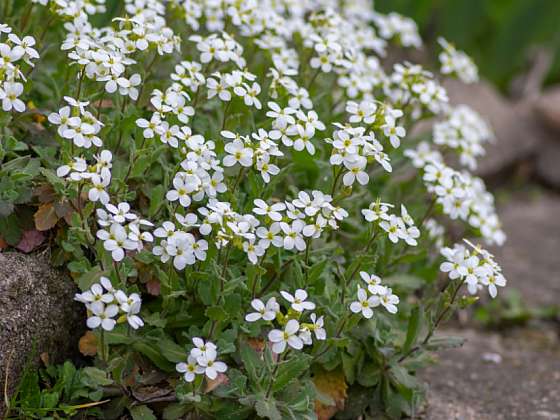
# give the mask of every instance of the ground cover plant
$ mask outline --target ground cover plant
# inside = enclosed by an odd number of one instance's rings
[[[79,414],[109,419],[127,415],[133,418],[312,418],[415,415],[424,400],[425,386],[415,376],[437,350],[462,344],[460,338],[439,336],[435,330],[459,308],[475,303],[479,295],[494,297],[506,282],[491,254],[477,243],[501,245],[505,240],[491,195],[472,171],[493,133],[483,119],[466,106],[452,107],[436,73],[410,62],[392,63],[395,50],[423,47],[414,22],[397,14],[379,15],[368,1],[164,1],[40,0],[2,3],[0,31],[0,131],[0,244],[27,252],[49,245],[53,264],[67,268],[80,289],[75,298],[86,306],[88,331],[80,340],[80,351],[89,358],[88,366],[77,368],[70,362],[25,374],[17,393],[7,401],[11,417],[62,418]],[[468,56],[440,38],[440,75],[476,82],[478,70]],[[419,121],[436,119],[428,136],[409,135]]]

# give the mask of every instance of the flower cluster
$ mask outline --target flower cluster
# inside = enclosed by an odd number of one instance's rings
[[[8,34],[6,42],[0,42],[0,96],[3,111],[8,112],[12,111],[19,112],[24,112],[26,108],[25,103],[19,98],[23,93],[26,80],[26,75],[21,70],[21,66],[20,62],[22,61],[32,68],[34,67],[33,60],[37,60],[40,56],[34,47],[36,42],[32,36],[26,36],[20,39],[16,34],[12,33],[12,28],[6,24],[0,23],[0,37],[4,34]]]
[[[97,231],[97,235],[98,239],[102,240],[104,249],[110,252],[113,260],[117,262],[123,260],[126,250],[140,252],[144,247],[144,242],[152,242],[153,238],[152,233],[140,230],[144,227],[152,227],[152,223],[139,217],[130,211],[130,205],[124,201],[116,206],[110,203],[105,204],[105,209],[99,207],[97,210],[98,223],[102,228]]]
[[[370,274],[364,271],[360,272],[361,279],[367,284],[367,288],[365,289],[358,285],[357,300],[350,304],[350,310],[354,313],[361,313],[364,318],[369,319],[374,315],[373,308],[382,305],[389,313],[393,314],[397,313],[399,300],[398,296],[392,293],[392,289],[382,285],[381,278],[374,274]]]
[[[162,226],[154,230],[154,236],[161,239],[158,246],[153,247],[152,252],[159,257],[164,264],[172,258],[174,267],[178,270],[182,270],[188,265],[192,265],[199,261],[204,261],[206,258],[206,252],[208,249],[208,242],[203,239],[197,240],[195,236],[187,230],[197,226],[197,216],[191,213],[184,216],[177,213],[176,216],[177,220],[183,229],[177,229],[174,223],[170,221],[163,222]]]
[[[462,51],[457,50],[455,47],[444,39],[440,37],[438,41],[443,50],[439,55],[439,59],[441,64],[441,73],[447,75],[455,75],[463,82],[468,84],[478,82],[478,71],[477,67],[469,56]]]
[[[420,236],[420,230],[415,226],[415,222],[409,214],[405,206],[401,203],[401,213],[400,217],[394,214],[390,214],[389,210],[394,207],[392,204],[382,202],[379,200],[371,203],[367,209],[362,209],[361,212],[366,221],[377,225],[387,234],[390,241],[396,243],[400,240],[404,240],[409,246],[415,246],[418,244],[417,240]]]
[[[435,124],[433,128],[433,140],[436,145],[448,147],[452,149],[456,149],[459,154],[461,164],[468,167],[472,170],[476,169],[477,165],[476,159],[485,154],[483,144],[491,140],[493,137],[492,131],[488,125],[480,116],[480,115],[467,106],[461,105],[448,110],[446,119]]]
[[[93,146],[100,147],[104,144],[98,135],[103,125],[92,113],[86,110],[89,102],[82,102],[70,97],[65,97],[65,101],[69,104],[63,107],[56,113],[51,113],[48,118],[49,122],[58,127],[57,132],[61,137],[70,140],[76,146],[88,149]]]
[[[69,59],[80,66],[80,77],[104,83],[106,93],[118,92],[122,96],[137,101],[139,94],[139,87],[143,81],[138,73],[126,74],[127,68],[137,63],[132,57],[135,53],[144,51],[153,46],[159,55],[170,54],[179,49],[180,40],[166,24],[164,17],[165,9],[162,4],[156,1],[145,2],[127,0],[126,10],[130,17],[114,19],[119,25],[118,31],[109,26],[99,30],[94,29],[88,16],[105,11],[104,1],[77,1],[63,2],[50,0],[55,13],[70,20],[63,26],[68,34],[60,49],[67,51]]]
[[[189,213],[185,217],[177,212],[176,217],[185,228],[198,228],[200,234],[206,236],[213,233],[217,247],[222,248],[231,242],[245,252],[251,263],[256,264],[270,246],[291,250],[304,251],[307,246],[307,241],[318,237],[327,229],[338,229],[338,222],[349,215],[344,209],[331,205],[332,197],[319,191],[312,191],[311,195],[304,191],[300,191],[296,200],[267,204],[263,199],[256,199],[254,203],[253,214],[240,214],[232,210],[231,203],[210,199],[207,205],[198,209],[202,219],[198,224],[196,214]],[[198,260],[204,260],[208,242],[204,240],[196,241],[192,235],[179,231],[175,231],[174,223],[168,222],[167,227],[160,228],[153,233],[163,239],[160,244],[152,250],[166,263],[173,256],[176,268],[181,269],[187,264],[192,265]],[[174,243],[178,238],[182,238],[181,254],[178,261]]]
[[[429,150],[429,146],[421,143],[416,150],[407,150],[405,154],[412,159],[414,165],[423,169],[423,180],[429,192],[434,194],[436,202],[441,205],[443,212],[453,219],[459,219],[468,222],[470,226],[478,230],[488,243],[501,245],[505,240],[505,234],[501,228],[501,224],[496,212],[493,195],[487,191],[483,180],[465,171],[460,172],[445,164],[440,154]]]
[[[91,286],[89,290],[75,295],[75,300],[84,303],[88,312],[87,325],[90,329],[95,329],[100,327],[106,331],[112,331],[117,323],[126,322],[134,329],[138,329],[144,325],[143,321],[139,316],[142,301],[139,293],[133,293],[127,296],[124,291],[115,289],[107,277],[100,277],[100,283],[96,283]],[[119,318],[115,319],[119,314]]]
[[[198,337],[193,337],[192,341],[194,345],[190,352],[186,363],[182,362],[176,364],[176,368],[177,372],[182,373],[185,381],[189,383],[193,382],[196,378],[197,375],[205,375],[208,379],[213,380],[217,378],[218,374],[223,373],[227,371],[227,366],[224,362],[216,360],[217,358],[217,346],[213,343],[209,341],[205,341]]]
[[[400,108],[410,107],[412,115],[421,116],[425,109],[436,115],[447,109],[448,98],[446,90],[438,83],[433,74],[425,70],[419,64],[403,63],[405,64],[398,63],[394,65],[394,71],[389,77],[389,82],[384,86],[385,93],[393,103],[399,104]]]
[[[494,260],[494,256],[484,249],[465,240],[469,248],[461,244],[455,244],[453,248],[446,247],[440,250],[446,261],[441,264],[440,269],[443,272],[448,273],[449,279],[454,280],[458,279],[466,283],[470,294],[475,294],[485,286],[488,290],[491,297],[495,298],[497,294],[497,287],[502,287],[506,286],[506,280],[502,273],[502,269]]]
[[[280,325],[281,329],[273,329],[269,331],[268,338],[271,344],[271,351],[277,354],[283,353],[287,347],[300,350],[306,345],[312,345],[313,341],[313,333],[317,340],[326,340],[326,330],[323,328],[324,320],[323,316],[318,317],[315,313],[310,313],[310,322],[300,322],[305,311],[313,311],[317,306],[312,302],[308,301],[308,295],[306,291],[302,289],[297,289],[293,295],[285,291],[279,292],[282,296],[289,304],[288,312],[284,315],[275,297],[271,297],[266,303],[259,299],[255,299],[250,303],[255,311],[246,315],[245,320],[248,322],[255,322],[259,320],[263,320],[272,323],[275,319]]]

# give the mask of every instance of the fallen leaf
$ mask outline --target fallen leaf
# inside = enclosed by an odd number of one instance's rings
[[[97,338],[92,331],[88,331],[79,339],[79,350],[83,355],[88,356],[95,356],[97,352]]]
[[[34,195],[37,196],[38,200],[42,203],[48,203],[53,202],[56,198],[56,193],[53,187],[49,184],[43,184],[35,189],[34,191]]]
[[[45,231],[50,229],[55,226],[59,218],[56,212],[54,205],[51,203],[40,204],[38,211],[34,214],[35,226],[37,230],[41,231]]]
[[[51,363],[50,362],[49,354],[45,352],[44,352],[40,354],[40,358],[44,365],[47,366]]]
[[[39,246],[45,239],[44,234],[36,230],[27,230],[29,231],[24,231],[22,237],[20,241],[16,246],[17,249],[25,253],[29,253]]]
[[[208,378],[207,384],[205,389],[205,393],[208,393],[212,391],[218,387],[219,385],[226,384],[229,382],[229,378],[224,374],[222,373],[218,373],[218,375],[215,380],[209,379]]]
[[[344,409],[347,385],[345,381],[344,371],[338,370],[332,371],[320,371],[313,376],[313,381],[318,391],[332,400],[334,404],[330,405],[325,404],[318,400],[315,401],[315,410],[318,420],[327,420],[331,418],[339,411]]]
[[[2,250],[8,247],[8,243],[5,241],[4,240],[4,239],[0,237],[0,250]]]

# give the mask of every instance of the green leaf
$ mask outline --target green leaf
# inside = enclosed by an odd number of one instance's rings
[[[209,319],[216,321],[223,321],[227,319],[228,319],[228,314],[224,309],[222,306],[213,306],[208,308],[207,308],[205,313]]]
[[[138,351],[140,353],[145,356],[154,363],[154,365],[163,370],[169,372],[175,371],[175,365],[169,362],[162,354],[157,347],[157,343],[139,342],[135,342],[133,345],[134,350]]]
[[[176,420],[181,418],[191,409],[187,405],[180,403],[174,403],[166,406],[163,412],[163,420]]]
[[[426,346],[427,350],[438,350],[454,348],[460,347],[464,344],[465,340],[464,338],[455,336],[437,336],[431,338],[428,342]]]
[[[255,408],[257,415],[261,417],[266,418],[273,420],[282,420],[282,416],[276,405],[276,402],[272,399],[258,399],[255,404]]]
[[[391,378],[396,385],[401,385],[409,389],[413,389],[418,388],[419,382],[417,378],[409,374],[405,368],[399,365],[393,365],[390,370]]]
[[[134,420],[156,420],[156,417],[153,412],[148,406],[144,405],[138,405],[129,409],[131,415],[133,419]]]
[[[320,277],[323,272],[329,261],[328,259],[325,259],[321,261],[314,264],[308,271],[307,280],[308,284],[313,285]]]
[[[0,235],[9,245],[14,246],[18,244],[21,239],[22,235],[22,231],[19,224],[16,214],[12,212],[12,214],[6,217],[0,217]]]
[[[421,328],[421,310],[419,306],[412,309],[409,320],[406,338],[402,350],[403,353],[407,353],[415,343],[419,332]]]
[[[101,386],[107,386],[113,384],[113,380],[107,377],[107,373],[101,369],[89,366],[82,369],[82,382],[89,387],[95,389]]]
[[[276,378],[274,378],[272,387],[273,391],[280,391],[291,381],[297,378],[309,368],[311,357],[303,353],[301,353],[291,359],[280,364]]]
[[[240,345],[240,356],[248,376],[254,384],[258,384],[260,379],[259,375],[261,370],[264,368],[264,362],[260,358],[255,350],[243,341]]]
[[[357,378],[357,382],[361,385],[365,387],[371,387],[375,386],[380,382],[381,376],[381,371],[380,367],[372,362],[364,363],[364,366],[358,371]]]
[[[183,362],[186,360],[187,356],[185,349],[171,340],[166,338],[158,340],[158,345],[164,357],[169,361],[175,363]]]

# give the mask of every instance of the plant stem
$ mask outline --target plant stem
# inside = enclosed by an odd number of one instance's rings
[[[453,305],[460,289],[464,283],[462,281],[458,281],[452,296],[451,300],[440,313],[424,339],[420,344],[416,346],[409,350],[409,351],[399,358],[398,363],[400,363],[415,353],[423,348],[429,341],[439,326],[445,316]],[[451,282],[442,290],[442,294],[446,289],[451,284]]]

